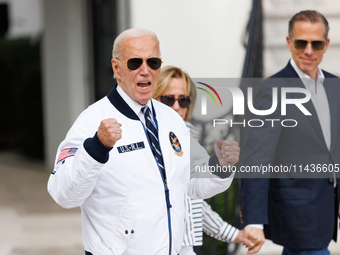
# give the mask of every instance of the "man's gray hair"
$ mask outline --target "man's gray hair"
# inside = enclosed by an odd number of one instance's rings
[[[121,53],[120,51],[122,42],[128,39],[133,38],[138,38],[151,36],[155,38],[157,40],[158,46],[158,52],[160,57],[160,46],[159,41],[155,33],[151,31],[146,29],[132,28],[127,30],[126,30],[119,34],[115,40],[113,45],[112,58],[119,58]]]

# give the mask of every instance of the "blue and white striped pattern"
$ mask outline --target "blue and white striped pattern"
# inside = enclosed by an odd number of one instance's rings
[[[212,210],[209,204],[204,201],[203,202],[203,209],[202,207],[203,213],[203,231],[208,235],[216,239],[229,243],[234,241],[237,236],[239,232],[239,230],[228,223],[222,220],[222,219],[217,213]]]
[[[191,198],[187,196],[186,203],[187,210],[186,221],[186,226],[184,239],[182,245],[185,246],[198,246],[202,245],[203,240],[202,223],[202,204],[203,200],[201,199],[191,199]]]
[[[239,230],[223,220],[217,213],[212,210],[209,204],[205,201],[201,199],[191,199],[188,195],[186,201],[187,205],[187,209],[186,224],[185,234],[182,246],[198,246],[202,245],[203,239],[203,234],[202,230],[208,235],[218,240],[230,243],[234,241],[238,234]]]
[[[147,106],[146,106],[141,109],[145,117],[146,129],[148,135],[152,150],[154,156],[158,164],[158,165],[162,172],[164,179],[165,177],[165,172],[163,159],[159,144],[158,133],[156,125],[151,116],[149,107]]]

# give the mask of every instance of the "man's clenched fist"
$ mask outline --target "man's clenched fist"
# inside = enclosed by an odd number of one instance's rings
[[[110,119],[106,119],[102,120],[98,129],[98,133],[97,134],[100,141],[108,148],[109,148],[113,147],[118,140],[122,138],[122,133],[121,124],[117,122],[117,120],[113,118],[108,118]]]

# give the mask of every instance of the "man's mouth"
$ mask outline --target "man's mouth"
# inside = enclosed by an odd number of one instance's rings
[[[302,58],[303,61],[308,63],[313,62],[313,59],[309,58]]]
[[[149,88],[151,84],[151,82],[138,82],[137,85],[138,86],[142,89],[145,90]]]

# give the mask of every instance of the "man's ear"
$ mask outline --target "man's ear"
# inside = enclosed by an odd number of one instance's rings
[[[117,78],[117,79],[121,79],[120,75],[120,71],[118,63],[118,59],[114,58],[112,58],[111,62],[113,71],[115,75]]]
[[[286,36],[286,40],[288,49],[291,51],[292,51],[291,48],[291,43],[292,43],[289,36]]]
[[[330,43],[330,38],[327,38],[325,48],[324,49],[324,53],[327,51],[329,43]]]

